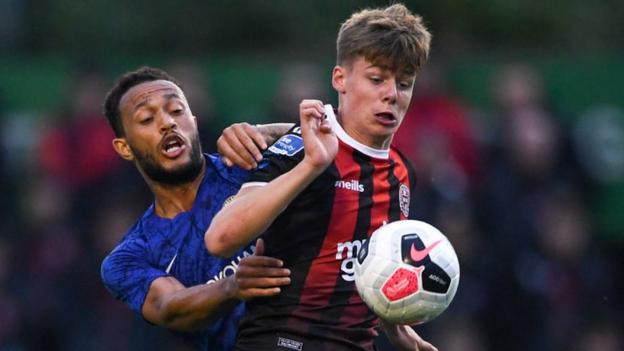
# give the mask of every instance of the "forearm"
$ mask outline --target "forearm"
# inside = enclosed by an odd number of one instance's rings
[[[259,124],[255,126],[262,135],[267,143],[267,144],[271,144],[276,141],[279,137],[283,135],[290,129],[294,126],[294,123],[273,123],[269,124]]]
[[[205,236],[205,241],[208,251],[215,255],[226,257],[234,253],[237,249],[246,244],[266,230],[275,219],[301,191],[311,183],[323,170],[310,165],[304,160],[291,170],[263,186],[254,187],[252,191],[243,192],[230,204],[222,209],[213,220]]]
[[[150,321],[154,323],[173,330],[184,331],[193,331],[204,327],[217,319],[222,317],[230,312],[230,310],[240,302],[233,293],[231,287],[231,278],[226,278],[211,284],[204,284],[179,290],[169,295],[158,304],[156,318]]]

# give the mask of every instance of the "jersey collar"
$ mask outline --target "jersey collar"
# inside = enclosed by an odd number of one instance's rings
[[[325,105],[325,110],[327,118],[335,132],[339,140],[366,155],[373,158],[384,159],[389,159],[389,149],[378,149],[370,147],[359,142],[354,139],[346,133],[346,132],[338,122],[331,104]]]

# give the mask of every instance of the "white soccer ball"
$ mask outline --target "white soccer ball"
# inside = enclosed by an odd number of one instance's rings
[[[359,251],[355,265],[355,281],[358,292],[366,304],[381,318],[395,324],[421,324],[436,318],[449,306],[457,290],[460,276],[459,263],[455,252],[450,242],[440,231],[431,225],[421,221],[411,220],[403,220],[387,224],[376,230]]]

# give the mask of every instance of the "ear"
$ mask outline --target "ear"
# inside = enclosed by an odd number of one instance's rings
[[[118,154],[124,159],[129,161],[133,161],[134,159],[134,155],[125,138],[115,138],[112,142],[113,147]]]
[[[335,66],[332,72],[332,85],[335,90],[340,94],[344,94],[345,93],[345,89],[346,69],[342,66],[338,65],[336,66]]]

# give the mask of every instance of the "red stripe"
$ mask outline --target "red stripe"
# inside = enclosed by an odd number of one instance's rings
[[[382,226],[388,219],[390,195],[390,184],[388,181],[388,172],[390,165],[387,160],[372,159],[372,163],[374,168],[373,179],[373,183],[374,187],[373,192],[371,214],[371,221],[368,230],[367,237],[371,236],[372,232]],[[353,292],[349,299],[348,307],[346,307],[341,319],[341,324],[355,326],[362,323],[369,314],[369,310],[364,303],[354,286]]]
[[[336,260],[338,243],[352,240],[358,212],[358,203],[360,192],[336,187],[329,227],[319,254],[311,264],[302,292],[298,308],[293,312],[295,316],[319,320],[321,309],[326,306],[335,288],[337,277],[340,273],[342,260]],[[340,142],[340,147],[334,163],[342,180],[359,179],[360,169],[352,159],[352,148]]]

